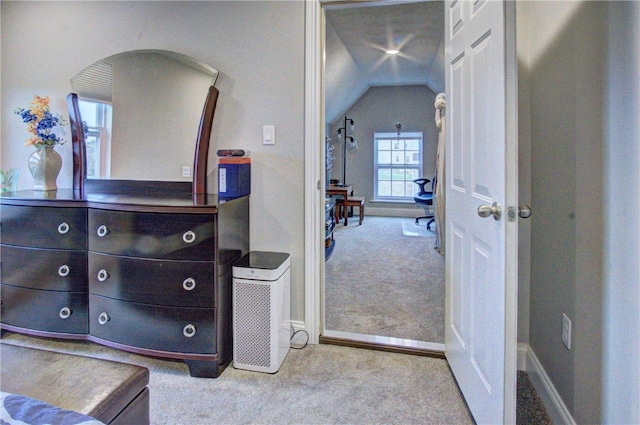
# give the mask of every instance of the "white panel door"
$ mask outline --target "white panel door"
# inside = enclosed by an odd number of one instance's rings
[[[447,293],[445,343],[446,356],[476,422],[480,424],[515,423],[516,335],[515,273],[517,250],[509,241],[517,232],[517,221],[507,222],[506,206],[512,204],[517,184],[514,162],[515,138],[509,136],[509,116],[516,116],[508,109],[508,82],[505,28],[505,2],[493,0],[459,1],[446,1],[445,49],[447,105],[447,168],[446,186]],[[482,206],[489,217],[481,217],[477,209]],[[509,108],[515,108],[515,101]]]

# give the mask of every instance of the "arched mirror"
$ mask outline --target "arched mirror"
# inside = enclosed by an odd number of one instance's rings
[[[71,79],[72,93],[67,97],[71,124],[74,159],[74,189],[82,191],[88,181],[101,180],[192,183],[192,193],[205,193],[209,139],[218,93],[214,86],[219,72],[214,68],[179,53],[159,50],[138,50],[114,55],[98,61],[81,71]]]

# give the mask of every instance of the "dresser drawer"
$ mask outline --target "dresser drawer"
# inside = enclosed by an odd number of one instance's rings
[[[3,283],[18,286],[39,289],[74,292],[88,292],[87,275],[87,251],[56,250],[18,247],[4,245],[0,245],[0,275]]]
[[[87,334],[89,329],[88,316],[87,293],[51,291],[26,288],[2,284],[1,289],[2,304],[1,313],[1,319],[2,323],[24,328],[52,332],[78,334]]]
[[[90,332],[92,336],[113,342],[146,349],[183,353],[215,354],[216,335],[215,328],[215,309],[166,307],[121,301],[90,294]]]
[[[87,230],[87,216],[85,208],[37,207],[6,205],[2,204],[0,208],[0,215],[2,222],[2,231],[1,236],[2,244],[43,248],[66,249],[86,250],[87,244],[86,234]]]
[[[144,259],[89,252],[89,287],[91,293],[119,299],[126,301],[174,306],[213,308],[215,300],[214,281],[215,262],[204,262]]]
[[[191,214],[143,213],[89,209],[89,250],[99,252],[127,256],[163,259],[189,260],[214,261],[215,237],[214,215]]]

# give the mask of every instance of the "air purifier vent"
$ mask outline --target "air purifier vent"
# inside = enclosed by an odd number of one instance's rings
[[[270,331],[271,317],[270,293],[271,289],[270,285],[251,283],[239,280],[236,282],[235,329],[235,361],[244,364],[268,368],[271,366],[271,335]]]

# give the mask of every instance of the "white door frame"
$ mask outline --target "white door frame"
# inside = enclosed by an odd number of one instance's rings
[[[514,1],[505,1],[505,36],[506,96],[506,158],[507,174],[516,177],[507,183],[507,203],[517,208],[519,204],[518,190],[518,90],[516,32],[516,5]],[[517,377],[518,286],[518,252],[519,248],[518,235],[518,226],[507,226],[506,241],[506,249],[508,253],[506,260],[505,314],[507,318],[505,326],[505,370],[513,371],[513,376]],[[506,406],[505,411],[505,421],[516,423],[516,413],[517,383],[516,379],[509,380],[510,374],[506,373],[504,382]]]
[[[322,285],[324,274],[324,255],[320,248],[324,235],[324,214],[320,214],[324,202],[323,185],[326,170],[320,166],[324,161],[324,148],[322,142],[324,138],[324,98],[323,79],[324,22],[322,7],[319,0],[305,0],[305,141],[305,201],[305,329],[309,335],[309,343],[318,345],[322,324],[321,303]]]
[[[322,142],[325,136],[323,69],[324,33],[324,19],[322,4],[331,2],[326,0],[305,0],[305,127],[304,131],[305,145],[305,201],[305,250],[304,254],[305,262],[305,316],[304,328],[308,332],[310,344],[317,344],[322,330],[322,311],[321,307],[324,272],[324,256],[321,243],[324,237],[323,204],[322,182],[325,178],[325,169],[320,165],[324,163],[324,147]],[[516,299],[515,303],[507,303],[506,309],[517,309],[517,288],[507,287],[507,298],[511,300]],[[515,105],[507,105],[508,119],[512,123],[516,122]],[[508,55],[508,69],[514,70],[516,58]],[[517,123],[510,127],[510,133],[506,137],[516,137]],[[508,267],[509,279],[518,279],[513,274],[513,267]],[[512,4],[507,2],[508,16],[513,17]],[[515,42],[515,34],[510,32],[507,43]],[[512,362],[514,353],[509,353],[508,362]],[[514,157],[514,152],[507,152],[508,157]],[[517,246],[510,245],[507,249],[517,249]],[[513,392],[514,388],[508,384],[507,389]],[[513,90],[514,82],[510,81],[509,85]],[[517,163],[508,163],[515,168]],[[508,51],[516,50],[508,47]],[[507,98],[515,99],[514,95]]]
[[[325,134],[324,73],[324,53],[325,29],[323,5],[346,3],[350,1],[356,2],[359,0],[305,0],[305,131],[305,180],[304,185],[305,201],[305,321],[304,326],[309,336],[309,343],[318,344],[323,325],[323,300],[325,268],[323,244],[324,232],[324,204],[324,194],[325,168],[320,165],[325,163],[325,148],[324,144]],[[380,0],[371,0],[372,4]],[[391,3],[395,0],[386,0]]]

